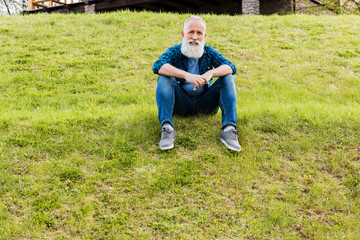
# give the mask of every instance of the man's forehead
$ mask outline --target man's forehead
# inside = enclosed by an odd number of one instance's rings
[[[192,19],[188,21],[186,27],[187,29],[191,27],[199,27],[203,28],[204,31],[205,29],[205,24],[203,23],[204,22],[198,19]]]

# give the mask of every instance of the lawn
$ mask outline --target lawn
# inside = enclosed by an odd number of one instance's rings
[[[360,16],[345,15],[333,16],[290,15],[284,16],[243,16],[201,15],[207,22],[207,43],[219,51],[237,66],[239,72],[235,76],[238,98],[238,119],[239,139],[243,149],[240,153],[229,152],[219,141],[221,112],[214,116],[174,117],[175,128],[179,134],[173,150],[163,152],[158,147],[160,133],[155,98],[156,78],[151,69],[154,62],[167,48],[180,43],[183,21],[191,15],[162,13],[120,11],[100,14],[42,14],[23,16],[0,17],[0,239],[360,239]]]

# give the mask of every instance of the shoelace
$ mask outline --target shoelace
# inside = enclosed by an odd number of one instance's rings
[[[237,139],[237,135],[239,135],[239,131],[234,129],[231,129],[233,130],[229,130],[234,134],[230,136],[234,139]]]
[[[173,131],[168,128],[164,128],[166,127],[162,128],[161,132],[162,130],[162,132],[165,131],[168,133],[171,133]]]
[[[161,132],[165,134],[161,137],[165,138],[173,132],[169,129],[167,128],[162,128]]]

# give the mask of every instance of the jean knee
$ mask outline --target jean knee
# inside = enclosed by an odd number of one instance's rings
[[[233,75],[231,74],[229,74],[222,77],[222,78],[225,83],[230,85],[234,85],[235,87],[235,80]]]
[[[171,77],[163,76],[164,75],[159,75],[157,85],[156,93],[158,97],[165,98],[165,99],[171,97],[173,94],[174,90],[174,86],[172,82],[173,81]]]
[[[222,87],[220,88],[225,89],[228,91],[234,91],[236,92],[235,80],[233,75],[229,74],[219,78],[217,81],[219,81]]]
[[[170,77],[162,75],[159,75],[157,83],[160,84],[169,84],[173,86],[176,81],[177,80],[173,77]]]
[[[222,78],[222,86],[221,90],[224,95],[224,92],[229,99],[234,99],[236,102],[237,97],[235,81],[235,79],[233,75],[230,74],[223,77]]]

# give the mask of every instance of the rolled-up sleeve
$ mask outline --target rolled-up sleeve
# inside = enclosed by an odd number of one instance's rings
[[[227,59],[221,54],[217,51],[211,47],[210,46],[212,57],[212,65],[216,68],[222,65],[226,65],[230,66],[233,72],[232,75],[236,74],[237,70],[235,66],[231,61]]]
[[[163,65],[169,63],[167,64],[172,64],[174,55],[173,47],[169,48],[168,48],[159,58],[154,64],[152,69],[154,73],[154,74],[158,74],[160,69]]]

